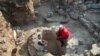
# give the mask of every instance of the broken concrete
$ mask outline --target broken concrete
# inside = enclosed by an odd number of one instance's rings
[[[97,45],[96,48],[93,47],[93,49],[92,49],[92,45],[94,42],[98,42],[99,39],[97,38],[94,39],[94,35],[100,36],[99,17],[99,11],[100,13],[99,9],[98,11],[99,3],[100,2],[96,3],[91,0],[87,1],[79,0],[50,0],[46,1],[38,0],[26,0],[28,1],[20,0],[21,1],[15,0],[2,0],[2,2],[0,4],[0,9],[3,13],[7,19],[10,18],[14,18],[14,20],[11,19],[12,21],[9,20],[12,24],[17,23],[20,25],[20,24],[24,24],[25,26],[20,26],[20,31],[19,29],[15,29],[13,30],[17,33],[13,35],[15,36],[14,40],[19,40],[23,42],[19,44],[12,50],[12,56],[47,56],[51,55],[54,56],[62,56],[60,55],[67,56],[92,56],[96,54],[96,50],[93,54],[94,49],[100,49],[99,48]],[[60,45],[59,41],[56,40],[57,36],[56,37],[55,31],[57,31],[57,26],[59,26],[61,22],[67,22],[67,24],[65,23],[62,24],[68,27],[71,32],[71,37],[68,41],[68,45],[62,48]],[[37,40],[38,34],[42,35],[43,39],[47,41],[48,41],[47,46],[44,48],[47,50],[43,51],[44,47],[39,45],[38,44],[38,40],[39,42],[38,38]],[[6,47],[2,45],[4,47],[0,47],[5,50],[2,50],[1,52],[0,50],[1,54],[2,52],[3,51],[4,54],[6,50]],[[5,39],[0,39],[0,43],[3,44],[5,43]],[[38,19],[34,23],[34,15],[36,15]],[[27,23],[31,22],[29,21],[33,21],[28,25],[26,25]],[[91,34],[89,33],[88,30],[91,32],[93,33]],[[93,5],[93,7],[90,6]],[[33,8],[34,5],[34,10]],[[0,16],[2,15],[1,13]],[[69,20],[68,22],[66,21]],[[8,55],[3,55],[6,56]],[[94,0],[96,1],[98,0]],[[35,13],[34,11],[35,9]],[[4,21],[6,21],[5,19]],[[23,36],[24,33],[24,37]],[[14,41],[16,42],[18,41]],[[91,49],[92,51],[90,51]],[[24,29],[24,32],[23,31]]]
[[[91,51],[90,49],[91,52],[94,56],[99,55],[100,55],[100,48],[97,44],[93,44],[92,47]]]
[[[60,45],[61,45],[60,42],[58,42],[58,40],[56,39],[57,38],[56,33],[51,30],[49,30],[49,28],[47,28],[48,30],[45,29],[44,27],[43,29],[41,28],[41,30],[40,30],[31,37],[29,40],[29,42],[28,42],[28,49],[30,54],[32,56],[32,55],[38,55],[38,52],[41,52],[41,47],[43,49],[45,47],[38,45],[38,39],[37,38],[39,37],[37,36],[38,34],[42,35],[42,38],[46,41],[47,41],[47,45],[44,50],[47,50],[47,52],[50,52],[51,54],[53,54],[53,55],[57,55],[57,56],[64,55],[65,53],[67,51],[65,50],[66,47],[64,47],[62,48]],[[42,52],[43,53],[45,54],[45,52]],[[32,52],[34,53],[32,54]],[[43,30],[41,31],[41,30]],[[35,40],[37,40],[35,41]],[[43,35],[42,34],[43,34]],[[40,46],[40,47],[39,46]],[[33,49],[33,50],[32,50]]]
[[[15,42],[13,36],[12,30],[10,25],[5,19],[1,11],[0,12],[0,56],[11,56],[16,53],[12,53],[12,52],[16,45],[15,46]]]

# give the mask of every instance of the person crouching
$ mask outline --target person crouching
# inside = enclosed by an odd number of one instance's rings
[[[60,41],[61,45],[61,47],[68,45],[67,44],[68,39],[70,34],[70,32],[67,27],[66,27],[62,25],[60,25],[57,32],[56,31],[57,36],[57,40]]]

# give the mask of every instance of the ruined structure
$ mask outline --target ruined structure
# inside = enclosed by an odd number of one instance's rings
[[[68,56],[100,56],[100,49],[99,44],[100,46],[100,12],[100,1],[98,0],[0,0],[0,56],[63,56],[61,55]],[[59,46],[61,45],[59,41],[55,39],[57,38],[56,33],[57,32],[55,32],[60,24],[62,24],[69,28],[69,30],[72,32],[70,37],[72,38],[68,39],[68,45],[64,47]],[[38,40],[38,35],[41,35],[42,39],[46,41],[47,41],[45,48],[44,47],[39,45],[38,43],[39,39]],[[44,50],[41,50],[42,49]]]

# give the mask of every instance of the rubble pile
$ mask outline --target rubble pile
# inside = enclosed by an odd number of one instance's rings
[[[11,24],[15,26],[16,25],[18,25],[28,23],[35,20],[36,18],[34,11],[33,1],[31,0],[1,0],[0,3],[0,11],[1,9],[6,16],[6,19],[11,22]]]
[[[0,0],[0,56],[100,56],[100,43],[99,45],[100,37],[100,21],[99,17],[100,13],[100,1],[98,0]],[[58,27],[60,24],[64,24],[63,25],[68,27],[71,32],[71,35],[69,40],[68,38],[67,46],[61,47],[61,43],[57,40],[56,32],[54,31],[57,31]],[[10,25],[11,23],[11,27]],[[22,26],[23,25],[25,26]]]
[[[28,50],[30,55],[33,56],[37,55],[38,56],[44,56],[49,54],[47,53],[51,53],[53,55],[62,55],[63,53],[63,56],[66,52],[65,47],[63,48],[61,48],[60,43],[56,40],[56,36],[57,37],[55,32],[53,32],[50,28],[40,27],[38,28],[36,28],[36,30],[29,39],[28,42]],[[38,38],[41,37],[43,41],[44,41],[46,46],[42,46],[38,44],[39,40]],[[41,29],[40,30],[40,28],[41,28]],[[39,35],[41,36],[38,36]]]
[[[15,42],[13,38],[13,33],[11,28],[10,23],[8,23],[5,19],[5,17],[4,17],[2,12],[0,10],[0,56],[10,56],[15,55],[15,54],[17,50],[16,49],[14,54],[13,52],[14,48],[15,50],[16,48]]]
[[[99,31],[100,33],[99,27],[100,29],[100,23],[98,22],[100,22],[99,18],[100,12],[99,14],[100,10],[99,11],[100,7],[100,1],[96,0],[90,0],[84,1],[86,0],[82,1],[84,0],[80,0],[78,1],[74,1],[73,5],[69,6],[71,8],[67,11],[69,15],[72,19],[79,21],[92,33],[97,40],[98,38],[98,42],[100,38],[99,38],[100,36]]]

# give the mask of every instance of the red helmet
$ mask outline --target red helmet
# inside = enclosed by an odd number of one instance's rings
[[[70,33],[69,31],[65,26],[61,25],[60,24],[58,32],[56,33],[58,33],[58,37],[60,37],[62,39],[67,39],[69,37]]]

